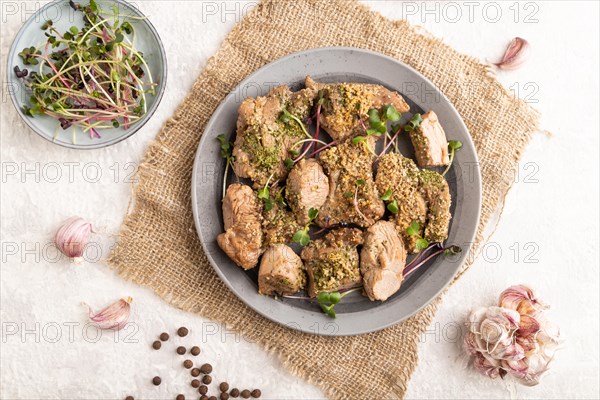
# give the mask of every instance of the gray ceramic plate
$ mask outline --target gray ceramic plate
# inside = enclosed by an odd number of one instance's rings
[[[429,81],[413,69],[391,58],[365,50],[349,48],[320,48],[290,55],[268,64],[251,75],[229,94],[215,112],[206,127],[196,155],[192,180],[192,203],[197,231],[208,258],[222,280],[243,302],[265,317],[294,329],[316,334],[331,335],[353,335],[376,331],[397,323],[409,317],[425,306],[447,286],[463,263],[475,234],[479,219],[481,199],[480,173],[475,149],[467,129],[458,113],[443,94]],[[422,267],[404,281],[400,290],[384,303],[370,301],[358,293],[351,294],[336,306],[337,318],[333,319],[323,314],[315,303],[301,300],[277,299],[257,294],[257,269],[245,271],[238,267],[217,247],[216,236],[223,231],[221,204],[224,162],[220,157],[216,136],[223,132],[233,140],[239,104],[245,97],[266,94],[274,85],[287,84],[295,90],[301,88],[306,74],[321,82],[367,82],[380,84],[402,93],[411,107],[411,113],[435,110],[450,140],[460,140],[464,146],[457,154],[452,168],[447,175],[452,197],[452,220],[447,243],[460,245],[464,250],[461,254],[451,258],[440,256]],[[401,146],[403,155],[412,156],[413,151],[407,139]],[[404,114],[403,120],[408,120],[412,114]]]
[[[30,94],[20,79],[16,77],[13,69],[15,65],[32,71],[32,66],[24,66],[18,53],[25,47],[42,45],[47,40],[41,27],[44,22],[49,19],[53,21],[53,26],[62,33],[74,25],[81,29],[83,21],[80,13],[74,13],[67,0],[55,0],[41,7],[26,21],[17,34],[13,42],[8,55],[7,74],[7,87],[14,105],[26,124],[43,138],[65,147],[80,149],[92,149],[104,147],[117,143],[131,136],[143,126],[152,116],[159,104],[166,86],[167,64],[164,48],[156,30],[147,19],[139,19],[146,17],[133,5],[121,0],[95,0],[99,7],[109,11],[113,5],[117,7],[121,22],[129,21],[132,25],[135,33],[134,44],[137,49],[142,52],[151,72],[154,81],[159,84],[155,95],[147,95],[147,112],[141,119],[127,129],[121,127],[114,129],[104,129],[99,131],[101,138],[90,138],[89,134],[83,132],[77,128],[75,132],[76,141],[73,141],[73,129],[62,130],[57,120],[47,116],[28,117],[22,112],[22,107],[29,104]],[[75,1],[87,5],[87,0]]]

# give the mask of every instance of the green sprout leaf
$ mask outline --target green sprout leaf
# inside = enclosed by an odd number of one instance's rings
[[[420,225],[418,221],[413,221],[406,229],[406,231],[405,231],[408,236],[414,236],[419,235],[420,229],[421,229]]]
[[[356,145],[357,144],[361,143],[365,141],[366,137],[362,136],[357,136],[352,139],[352,143]]]
[[[329,303],[330,301],[330,293],[326,292],[320,292],[317,297],[317,301],[320,303]]]
[[[299,151],[298,151],[294,149],[290,149],[289,152],[292,157],[297,157],[299,155]]]
[[[381,123],[378,110],[374,108],[373,108],[368,111],[369,121],[370,125],[372,126],[377,123]]]
[[[456,140],[452,140],[448,142],[448,144],[450,149],[455,151],[461,149],[463,145],[462,142]]]
[[[285,168],[291,169],[294,165],[294,161],[292,159],[288,158],[284,160],[284,165],[287,167]]]
[[[265,186],[258,191],[258,198],[264,200],[266,200],[270,198],[270,194],[269,190],[267,186]]]
[[[396,214],[397,214],[399,210],[398,205],[396,200],[393,201],[387,205],[387,208],[391,213]]]
[[[422,117],[420,113],[416,113],[407,124],[404,128],[404,130],[408,132],[412,131],[420,126],[421,122],[423,121]]]
[[[354,196],[354,193],[352,192],[345,192],[344,195],[345,198],[350,198]]]
[[[331,292],[333,293],[329,293],[329,302],[334,305],[339,303],[340,302],[342,297],[340,293],[338,292]]]
[[[318,214],[318,210],[314,208],[310,208],[308,212],[308,216],[311,221],[317,218]]]
[[[356,184],[357,186],[361,186],[366,184],[366,181],[362,179],[358,179],[357,181],[356,179]]]
[[[79,33],[79,29],[75,26],[71,26],[69,29],[70,33],[73,35],[77,35]]]
[[[264,199],[264,203],[263,205],[264,211],[268,211],[272,210],[272,209],[274,205],[274,200],[269,197],[270,198]]]
[[[426,239],[422,238],[421,238],[416,241],[416,249],[418,250],[422,250],[428,247],[429,245],[429,243]]]
[[[301,245],[302,246],[306,246],[310,241],[310,237],[307,231],[305,230],[299,230],[292,236],[292,241]]]
[[[384,201],[388,201],[391,197],[392,196],[392,192],[390,188],[388,188],[385,192],[380,198],[380,199]]]
[[[389,104],[384,107],[384,114],[388,120],[394,122],[398,121],[401,117],[401,115],[392,104]]]

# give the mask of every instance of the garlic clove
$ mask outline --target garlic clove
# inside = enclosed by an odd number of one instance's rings
[[[540,329],[540,324],[537,319],[529,315],[521,315],[521,319],[519,327],[518,334],[524,336],[528,336],[537,333]]]
[[[131,303],[133,299],[130,297],[121,299],[96,313],[88,306],[89,318],[90,321],[95,323],[95,325],[102,329],[120,330],[126,325],[129,319],[131,310]]]
[[[55,244],[61,253],[72,259],[76,264],[80,264],[83,260],[83,254],[88,243],[92,232],[92,225],[80,217],[74,216],[63,222],[55,234],[54,239]]]
[[[501,375],[500,362],[489,357],[485,357],[482,353],[478,353],[474,358],[473,365],[477,371],[481,374],[489,377],[494,379]]]
[[[519,68],[526,62],[530,55],[530,46],[528,42],[524,39],[519,37],[515,37],[509,44],[502,59],[499,63],[494,64],[499,68],[505,70],[514,70]]]
[[[545,303],[538,299],[532,289],[524,285],[515,285],[508,288],[500,294],[499,306],[505,308],[518,311],[522,315],[533,315],[537,313],[537,311],[549,308]]]

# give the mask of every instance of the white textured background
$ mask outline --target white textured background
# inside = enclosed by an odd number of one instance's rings
[[[537,134],[526,152],[497,230],[471,270],[449,291],[428,333],[421,339],[419,365],[410,386],[407,398],[598,398],[598,319],[599,315],[598,232],[598,89],[599,10],[597,2],[556,1],[552,2],[385,2],[367,2],[371,7],[392,18],[409,18],[459,50],[489,62],[497,61],[509,40],[518,35],[531,41],[534,57],[519,71],[498,74],[500,81],[543,113],[542,126],[555,134],[551,138]],[[286,372],[275,357],[203,318],[171,308],[149,290],[121,280],[101,261],[80,266],[54,260],[55,255],[47,246],[54,229],[64,219],[75,214],[89,218],[100,232],[94,239],[102,248],[105,257],[127,207],[131,187],[125,176],[142,157],[143,151],[181,101],[210,56],[241,15],[255,3],[209,2],[218,9],[215,15],[205,13],[208,2],[163,0],[138,3],[159,31],[168,53],[169,72],[167,92],[155,116],[137,135],[110,148],[93,151],[75,151],[57,147],[36,136],[19,119],[3,88],[1,108],[2,213],[1,322],[1,397],[27,399],[50,398],[89,399],[124,398],[128,393],[138,398],[172,398],[181,391],[192,397],[188,374],[179,366],[183,358],[174,356],[174,339],[157,353],[149,348],[158,333],[184,325],[192,330],[184,345],[199,344],[203,349],[202,359],[215,365],[215,385],[225,379],[239,388],[261,387],[265,398],[323,398],[321,391]],[[454,337],[454,323],[460,323],[473,306],[491,304],[505,287],[519,283],[530,283],[552,307],[551,316],[561,326],[565,343],[550,371],[540,386],[529,388],[483,378],[469,370]],[[134,326],[116,338],[106,333],[96,340],[96,330],[85,330],[86,315],[82,300],[98,308],[128,294],[134,297]],[[5,82],[6,57],[11,41],[23,21],[41,3],[2,1],[2,82]],[[62,174],[55,183],[55,170],[50,170],[49,163],[57,163]],[[156,374],[164,379],[157,389],[149,381]],[[97,165],[102,174],[100,181],[92,182]],[[365,398],[377,398],[377,393],[365,393]],[[18,13],[7,12],[16,4]]]

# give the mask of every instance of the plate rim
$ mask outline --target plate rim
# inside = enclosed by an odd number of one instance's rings
[[[471,134],[460,114],[456,109],[454,105],[434,83],[415,69],[408,65],[392,57],[371,50],[353,47],[341,46],[326,46],[308,49],[291,53],[270,62],[253,71],[243,79],[226,95],[213,112],[205,125],[195,154],[191,180],[191,198],[195,229],[203,249],[210,264],[221,280],[227,287],[244,305],[273,322],[295,331],[321,336],[356,336],[380,331],[405,321],[425,308],[445,290],[456,276],[465,262],[470,251],[480,223],[482,200],[482,186],[480,162]],[[475,222],[472,233],[469,237],[469,247],[463,250],[464,256],[454,272],[435,293],[435,294],[421,305],[397,320],[383,324],[375,328],[357,328],[354,332],[334,333],[319,330],[318,332],[307,330],[295,325],[286,324],[272,317],[263,310],[248,302],[230,282],[225,275],[217,265],[208,248],[208,242],[204,240],[199,224],[199,214],[198,210],[196,184],[198,176],[198,166],[202,157],[200,150],[209,137],[204,135],[206,128],[212,124],[216,114],[224,108],[227,101],[232,97],[258,74],[266,69],[271,68],[275,65],[308,53],[320,52],[321,51],[346,51],[362,53],[367,55],[386,59],[416,74],[428,84],[437,89],[439,93],[448,105],[467,135],[473,148],[473,155],[476,165],[473,176],[475,182],[477,206]]]
[[[156,39],[160,51],[160,56],[163,67],[163,72],[161,76],[161,86],[153,104],[144,116],[144,120],[123,135],[106,142],[95,144],[85,145],[63,142],[58,142],[45,135],[42,130],[32,123],[29,119],[23,112],[15,94],[11,90],[9,94],[12,103],[21,119],[32,131],[45,140],[55,145],[76,150],[93,150],[112,146],[129,138],[139,131],[151,118],[158,108],[166,91],[166,87],[168,74],[168,66],[165,48],[158,32],[152,23],[141,10],[128,2],[124,0],[108,0],[108,1],[124,5],[138,16],[143,17],[142,21],[146,24]],[[7,83],[12,82],[11,74],[13,70],[10,63],[14,60],[17,42],[30,26],[32,20],[38,17],[49,8],[65,2],[65,0],[54,0],[45,4],[30,16],[21,26],[12,40],[7,56],[6,65],[6,73]]]

